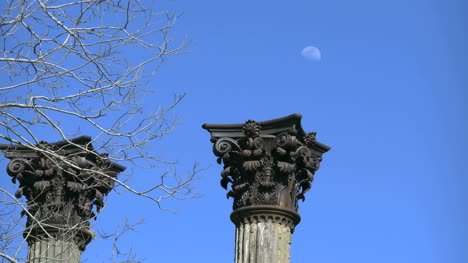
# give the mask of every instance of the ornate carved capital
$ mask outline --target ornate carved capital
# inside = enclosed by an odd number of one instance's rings
[[[77,236],[83,236],[80,246],[83,248],[91,239],[89,232],[89,220],[94,218],[104,205],[104,198],[114,187],[113,179],[126,168],[108,161],[106,154],[98,154],[94,149],[91,143],[91,137],[83,136],[69,141],[63,141],[55,143],[42,142],[34,147],[18,145],[0,145],[0,149],[10,161],[7,167],[7,174],[12,177],[13,183],[19,182],[19,188],[14,195],[18,198],[24,196],[27,201],[27,211],[22,212],[28,216],[26,232],[35,233],[31,238],[37,238],[44,235],[53,236],[59,233],[69,231],[71,227],[77,229]]]
[[[213,151],[218,158],[218,164],[224,163],[224,168],[221,174],[221,186],[226,189],[230,183],[231,188],[226,195],[234,199],[233,208],[235,210],[247,207],[260,206],[277,207],[295,212],[298,210],[298,200],[305,200],[305,194],[311,187],[315,172],[319,169],[323,154],[331,148],[316,141],[316,132],[306,133],[301,126],[301,115],[295,114],[283,118],[260,122],[250,120],[243,124],[204,124],[202,127],[210,132],[211,140],[214,144]]]

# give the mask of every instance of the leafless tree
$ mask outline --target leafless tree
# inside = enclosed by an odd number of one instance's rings
[[[1,2],[0,27],[0,143],[25,146],[61,165],[79,169],[77,163],[64,158],[55,151],[42,146],[44,139],[57,141],[62,140],[82,149],[89,154],[102,157],[99,153],[107,153],[106,160],[130,167],[149,168],[157,167],[161,173],[147,189],[136,189],[126,181],[127,177],[111,178],[120,189],[152,200],[162,209],[161,201],[166,198],[183,199],[193,197],[191,185],[197,172],[196,167],[184,177],[175,173],[170,168],[174,163],[162,159],[151,147],[156,141],[173,130],[175,123],[172,111],[185,94],[176,94],[168,104],[143,101],[145,97],[157,90],[149,82],[166,58],[186,52],[189,44],[184,39],[178,40],[171,30],[179,16],[176,12],[160,11],[154,2],[135,0],[85,0],[81,1],[41,0],[5,0]],[[27,211],[27,204],[4,185],[0,185],[0,193],[3,197],[0,207],[0,256],[7,262],[16,262],[20,256],[22,234],[17,226],[19,210]],[[83,132],[92,136],[92,148],[74,143],[72,139]]]

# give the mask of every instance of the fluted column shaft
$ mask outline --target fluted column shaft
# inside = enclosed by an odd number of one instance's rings
[[[236,227],[235,261],[237,263],[286,263],[290,262],[290,247],[292,232],[291,227],[274,221],[271,217],[265,220],[252,220],[254,221],[246,220],[239,223]]]
[[[80,263],[81,251],[76,243],[72,240],[43,239],[41,240],[37,240],[30,243],[28,249],[28,262],[31,263]]]
[[[85,228],[80,228],[63,225],[55,225],[41,226],[36,224],[27,228],[24,232],[25,237],[28,242],[28,263],[79,263],[80,261],[81,255],[86,245],[92,238],[94,234],[89,230]]]
[[[241,208],[235,211],[231,215],[231,219],[236,226],[235,263],[290,263],[290,247],[292,235],[294,228],[300,221],[300,217],[297,213],[273,206],[263,205],[262,206],[248,207]]]

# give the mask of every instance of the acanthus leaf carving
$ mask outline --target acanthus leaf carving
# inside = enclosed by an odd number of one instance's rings
[[[114,164],[107,160],[106,155],[100,155],[94,152],[83,151],[82,148],[72,146],[64,147],[64,142],[52,143],[41,142],[36,147],[45,151],[31,149],[23,146],[0,145],[0,148],[10,160],[7,166],[7,174],[12,177],[13,183],[19,182],[19,187],[15,194],[17,198],[25,197],[28,213],[23,211],[22,215],[28,215],[26,224],[28,228],[33,228],[39,224],[46,225],[58,225],[62,227],[71,226],[86,229],[91,225],[89,221],[95,217],[95,211],[99,211],[104,205],[103,198],[113,189],[114,181],[109,177],[114,177],[125,169],[125,167]],[[90,138],[85,136],[75,139],[84,147],[88,147]],[[57,147],[59,143],[62,147]]]
[[[318,170],[322,154],[330,149],[316,141],[316,132],[306,134],[300,127],[299,118],[295,115],[291,115],[289,120],[278,119],[277,126],[275,120],[264,122],[268,124],[264,128],[261,123],[250,120],[241,125],[208,125],[204,126],[212,135],[211,140],[214,144],[213,149],[214,154],[219,157],[219,164],[224,163],[224,168],[221,174],[221,186],[228,190],[227,197],[234,198],[233,209],[257,205],[271,205],[297,211],[298,207],[297,202],[305,199],[305,194],[311,187],[315,171]],[[286,130],[284,124],[290,125]],[[227,132],[222,132],[224,127]],[[231,190],[227,189],[231,184]]]

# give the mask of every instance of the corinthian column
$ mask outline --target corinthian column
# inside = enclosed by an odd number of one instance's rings
[[[221,174],[221,186],[226,189],[230,186],[227,196],[233,198],[233,211],[230,217],[236,228],[235,263],[289,263],[291,236],[295,227],[301,219],[298,213],[298,200],[305,200],[305,194],[311,187],[311,183],[322,159],[322,155],[331,148],[316,141],[316,132],[306,133],[301,126],[301,115],[295,114],[283,118],[260,122],[250,120],[243,124],[204,124],[203,128],[210,131],[214,154],[218,157],[218,164],[224,163],[224,168]]]
[[[10,145],[0,145],[0,150],[11,160],[7,167],[8,175],[12,177],[13,183],[19,182],[19,189],[14,195],[18,198],[25,197],[27,201],[27,208],[23,212],[27,217],[26,227],[24,233],[24,237],[28,243],[28,262],[33,263],[58,262],[63,263],[80,263],[81,253],[94,236],[90,229],[90,220],[94,218],[103,206],[103,199],[114,187],[113,178],[126,169],[122,166],[108,161],[105,154],[98,154],[91,144],[91,137],[83,136],[72,140],[53,143],[42,142],[36,146]]]

